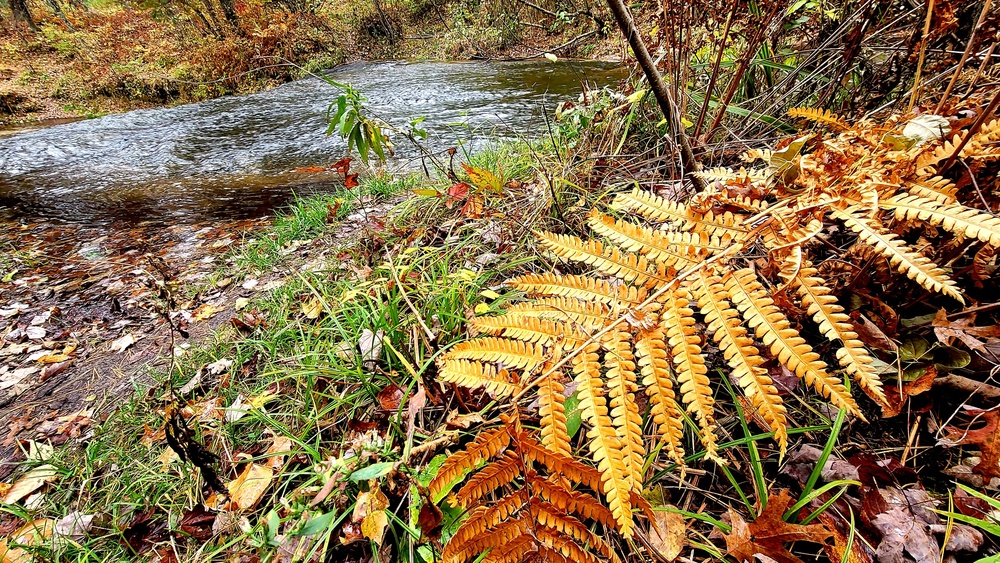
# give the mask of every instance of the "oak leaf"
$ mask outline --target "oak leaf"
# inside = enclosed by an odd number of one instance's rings
[[[740,514],[730,507],[729,512],[732,529],[726,536],[727,552],[739,561],[756,561],[755,554],[764,554],[781,563],[803,563],[800,559],[788,551],[785,544],[797,541],[805,541],[823,544],[833,533],[823,524],[802,525],[783,521],[782,517],[793,501],[787,490],[781,490],[770,496],[766,507],[753,522],[747,523]]]
[[[949,437],[955,439],[955,445],[972,445],[979,446],[981,453],[981,461],[971,470],[981,475],[988,480],[996,477],[1000,478],[1000,411],[976,411],[972,410],[969,414],[979,417],[985,422],[985,426],[975,429],[963,430],[946,426],[945,430]]]

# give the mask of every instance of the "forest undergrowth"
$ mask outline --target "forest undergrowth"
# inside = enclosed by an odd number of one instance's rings
[[[935,12],[879,10],[877,3],[851,4],[835,19],[818,6],[758,5],[698,13],[711,33],[691,24],[689,7],[670,4],[648,44],[673,91],[665,104],[656,99],[656,76],[637,73],[616,92],[589,92],[562,106],[542,140],[509,142],[470,154],[455,151],[428,176],[396,176],[375,172],[334,198],[303,200],[272,229],[243,243],[220,276],[255,292],[213,344],[175,355],[161,382],[97,425],[65,420],[61,447],[24,439],[25,462],[5,493],[1,523],[9,560],[306,561],[915,561],[996,561],[1000,556],[1000,387],[995,384],[1000,346],[995,289],[1000,226],[1000,99],[988,61],[996,41],[996,14],[986,2],[963,7],[939,1]],[[365,197],[391,203],[390,212],[372,212]],[[686,141],[703,167],[679,159]],[[172,286],[165,284],[162,307],[169,317]],[[764,41],[776,29],[786,42]],[[346,216],[357,228],[339,230]]]

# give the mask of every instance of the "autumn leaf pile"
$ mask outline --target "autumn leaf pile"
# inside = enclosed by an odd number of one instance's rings
[[[636,187],[615,194],[609,214],[595,209],[587,219],[593,238],[538,232],[541,245],[555,257],[589,266],[589,273],[571,274],[558,271],[525,275],[509,280],[508,286],[531,298],[512,306],[501,316],[475,318],[473,328],[486,336],[457,344],[438,360],[440,381],[481,389],[512,403],[534,398],[538,406],[538,445],[557,460],[578,460],[568,434],[565,390],[572,380],[586,424],[586,448],[600,481],[582,479],[585,488],[601,496],[614,520],[604,524],[629,539],[635,533],[634,510],[640,509],[649,453],[659,450],[682,467],[685,459],[684,419],[691,417],[706,457],[722,465],[710,355],[697,326],[703,326],[723,357],[720,368],[742,387],[747,403],[772,432],[782,456],[787,446],[787,407],[764,363],[775,360],[836,408],[863,417],[862,409],[844,382],[845,377],[876,403],[891,409],[877,362],[855,330],[824,271],[832,234],[850,239],[847,244],[885,260],[896,274],[924,291],[964,304],[966,299],[952,275],[902,235],[910,228],[937,229],[975,244],[986,254],[1000,244],[1000,220],[989,212],[959,202],[958,186],[944,173],[959,157],[972,173],[1000,158],[1000,119],[978,124],[971,131],[934,116],[850,124],[830,113],[807,109],[790,112],[819,126],[821,130],[783,141],[772,150],[752,150],[743,155],[744,169],[717,168],[698,173],[710,186],[684,203],[671,201]],[[478,522],[476,532],[487,535],[536,505],[512,500],[524,490],[534,499],[535,465],[541,456],[523,429],[513,437],[450,459],[441,472],[452,479],[494,457],[457,495],[462,506],[504,515]],[[589,561],[578,550],[597,545],[575,531],[582,523],[558,504],[562,518],[551,526],[560,539],[547,542],[521,528],[503,533],[506,539],[557,550],[563,557]],[[794,321],[793,311],[802,310],[835,349],[828,364]],[[565,494],[577,493],[583,471],[564,476]],[[643,432],[646,404],[655,434]],[[487,560],[519,560],[512,555]]]

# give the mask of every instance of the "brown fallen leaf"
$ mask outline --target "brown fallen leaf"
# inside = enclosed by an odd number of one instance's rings
[[[131,333],[127,333],[111,343],[109,350],[113,352],[123,352],[135,343],[137,340]]]
[[[971,470],[981,475],[987,480],[996,477],[1000,477],[1000,411],[992,410],[987,411],[971,410],[967,413],[983,421],[985,425],[979,428],[964,430],[953,427],[947,427],[943,429],[947,438],[957,445],[971,445],[978,446],[981,452],[981,461]]]
[[[55,467],[49,464],[45,464],[34,468],[26,473],[10,487],[3,499],[4,504],[14,504],[35,492],[45,484],[56,479],[57,475],[57,471]]]
[[[727,546],[727,552],[739,561],[754,561],[756,555],[762,553],[781,563],[802,563],[802,560],[790,553],[784,544],[796,541],[804,541],[823,544],[833,533],[822,524],[801,525],[782,521],[782,517],[793,501],[788,491],[783,489],[770,496],[766,507],[753,522],[747,523],[738,512],[730,507],[729,512],[732,528],[730,533],[724,536]]]
[[[683,515],[675,512],[663,510],[655,510],[653,525],[649,535],[649,542],[652,547],[657,550],[666,561],[673,561],[679,556],[686,544],[686,537],[687,527]]]
[[[186,534],[199,541],[206,541],[214,535],[213,528],[216,518],[216,513],[208,511],[204,505],[199,504],[184,514],[179,523],[179,528],[182,533]]]
[[[883,388],[884,395],[886,399],[886,403],[881,405],[883,413],[883,417],[890,418],[897,416],[901,413],[909,397],[919,395],[930,390],[938,374],[936,367],[932,365],[927,366],[923,375],[911,382],[904,383],[901,387],[895,384],[886,384]]]
[[[451,410],[447,416],[445,422],[446,426],[450,429],[469,429],[474,423],[476,425],[485,423],[485,420],[480,413],[459,414],[458,410]]]
[[[377,399],[381,407],[388,411],[397,411],[402,404],[405,398],[405,391],[397,385],[390,383],[377,394]]]
[[[293,444],[291,438],[283,435],[275,435],[270,446],[263,456],[267,458],[266,465],[276,471],[280,471],[284,466],[287,455],[291,452]]]
[[[26,524],[8,538],[0,539],[0,562],[5,563],[30,563],[34,561],[33,551],[26,550],[19,546],[38,546],[48,542],[52,536],[55,523],[53,519],[39,519]]]
[[[389,505],[387,498],[377,486],[376,482],[372,481],[372,490],[360,493],[357,499],[352,517],[353,523],[360,523],[360,531],[363,536],[381,547],[388,522],[386,511]]]
[[[229,509],[234,511],[239,510],[250,510],[256,505],[269,487],[273,478],[274,470],[268,466],[251,463],[244,470],[237,479],[226,485],[230,495]]]

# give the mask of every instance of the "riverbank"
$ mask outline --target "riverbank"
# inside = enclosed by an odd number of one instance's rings
[[[548,10],[523,6],[500,20],[488,5],[458,1],[441,3],[390,2],[380,6],[384,14],[363,3],[334,4],[313,12],[276,11],[254,2],[240,3],[237,28],[206,29],[188,16],[162,17],[143,9],[107,3],[67,8],[59,15],[39,5],[34,11],[38,32],[9,20],[0,21],[0,125],[97,116],[142,108],[195,102],[220,96],[261,91],[304,76],[305,72],[331,68],[351,61],[389,59],[450,60],[535,58],[552,51],[560,57],[620,59],[620,43],[606,36],[602,18],[579,14],[559,16]],[[122,32],[131,36],[128,45],[116,39]]]

